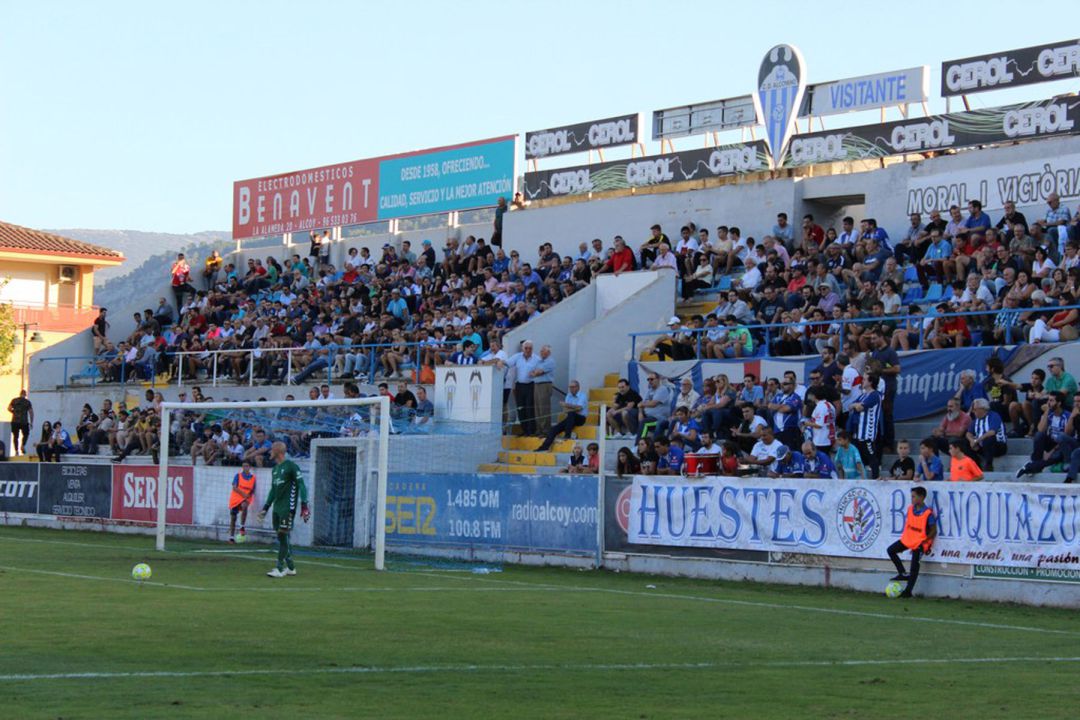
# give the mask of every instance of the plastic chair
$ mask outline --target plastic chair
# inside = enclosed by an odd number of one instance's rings
[[[917,269],[915,265],[909,265],[905,270],[903,278],[903,283],[918,283],[919,279]]]
[[[916,300],[916,304],[922,305],[936,303],[941,301],[943,296],[943,286],[939,283],[932,283],[929,288],[925,296]]]
[[[725,292],[731,289],[732,285],[732,280],[731,276],[727,275],[721,275],[718,285],[718,290]]]

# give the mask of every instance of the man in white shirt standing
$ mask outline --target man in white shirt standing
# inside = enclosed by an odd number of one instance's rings
[[[533,353],[533,343],[527,340],[522,343],[521,351],[512,356],[507,363],[513,383],[513,391],[519,423],[525,436],[531,436],[535,434],[535,425],[534,372],[540,361],[540,357]]]
[[[489,349],[479,358],[479,363],[483,365],[493,365],[501,374],[503,382],[503,426],[509,425],[509,401],[513,385],[513,378],[508,371],[508,355],[497,340],[492,339],[489,343]],[[495,377],[499,378],[499,373],[495,372]]]
[[[813,390],[807,390],[806,402],[815,404],[810,418],[805,424],[811,431],[811,440],[818,450],[829,453],[833,446],[835,440],[836,424],[836,414],[832,404],[823,398],[819,398]]]
[[[848,354],[840,354],[837,358],[837,362],[842,369],[840,387],[842,413],[838,419],[838,424],[843,426],[851,406],[858,397],[861,384],[861,375],[859,371],[851,362]]]

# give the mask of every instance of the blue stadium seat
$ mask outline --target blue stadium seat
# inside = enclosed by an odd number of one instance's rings
[[[905,270],[903,280],[904,283],[918,283],[919,281],[917,269],[914,265],[909,265]]]
[[[931,283],[925,296],[916,300],[915,302],[920,305],[936,303],[942,300],[944,288],[941,283]]]
[[[731,276],[727,275],[721,275],[718,285],[718,289],[723,292],[731,289],[732,285],[732,280]]]

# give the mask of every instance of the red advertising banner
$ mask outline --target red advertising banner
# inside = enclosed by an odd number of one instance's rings
[[[113,465],[112,519],[122,520],[156,522],[157,517],[158,466],[124,465]],[[189,466],[177,466],[169,468],[166,521],[171,524],[188,524],[193,524],[194,492],[193,468]]]
[[[309,231],[314,229],[371,222],[377,219],[379,173],[380,159],[368,159],[235,182],[233,204],[233,239]]]

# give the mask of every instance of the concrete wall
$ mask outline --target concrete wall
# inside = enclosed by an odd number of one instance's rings
[[[620,235],[635,249],[648,238],[650,225],[660,223],[668,237],[678,238],[680,227],[691,220],[715,235],[716,226],[722,224],[739,226],[744,234],[759,238],[771,228],[777,212],[794,212],[794,182],[790,179],[781,179],[765,183],[741,184],[687,192],[643,194],[627,197],[569,204],[508,213],[505,219],[504,248],[518,250],[525,257],[531,257],[540,243],[550,241],[558,254],[577,254],[579,244],[599,237],[609,249],[614,235]]]
[[[601,276],[597,283],[597,313],[595,319],[574,332],[569,339],[570,376],[578,380],[585,389],[602,386],[605,373],[620,372],[631,358],[631,340],[627,333],[636,330],[663,329],[674,310],[675,274],[666,271],[612,276]]]
[[[529,340],[534,343],[534,351],[538,351],[543,344],[551,345],[556,364],[554,387],[561,392],[565,392],[569,378],[570,338],[573,332],[589,323],[595,318],[596,296],[596,286],[594,282],[534,319],[508,332],[504,339],[504,346],[508,355],[512,355],[518,351],[522,341]]]

